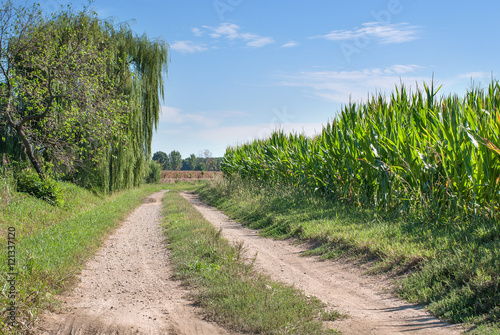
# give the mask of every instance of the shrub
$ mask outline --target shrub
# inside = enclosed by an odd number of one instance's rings
[[[149,163],[148,171],[148,175],[146,177],[146,183],[159,183],[161,178],[162,165],[159,163],[155,161],[151,160]]]
[[[43,200],[53,205],[63,205],[64,201],[63,202],[62,196],[61,189],[56,181],[48,177],[46,179],[42,180],[39,176],[34,170],[27,168],[21,170],[16,173],[17,187],[17,191],[27,193],[38,198]]]

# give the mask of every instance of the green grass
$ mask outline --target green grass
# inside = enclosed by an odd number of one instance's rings
[[[305,296],[301,291],[286,285],[272,281],[267,277],[253,270],[252,265],[242,261],[243,249],[241,245],[232,245],[221,237],[221,232],[214,229],[209,222],[184,199],[173,191],[164,195],[164,220],[165,232],[172,252],[171,257],[177,276],[182,279],[193,289],[193,297],[198,305],[204,309],[206,317],[221,324],[230,329],[241,332],[267,334],[315,334],[336,333],[336,331],[323,328],[322,320],[331,320],[339,316],[336,312],[326,312],[318,299]]]
[[[95,194],[85,189],[81,188],[69,183],[60,183],[65,203],[63,206],[53,206],[40,199],[38,199],[25,193],[12,192],[9,197],[10,200],[0,203],[0,211],[2,214],[0,217],[0,241],[5,242],[7,228],[11,226],[16,227],[16,233],[19,239],[34,234],[38,231],[55,224],[66,218],[74,213],[81,212],[93,207],[103,201],[104,197]]]
[[[0,205],[1,248],[0,253],[0,307],[2,311],[0,318],[0,333],[29,333],[39,312],[57,305],[54,295],[61,292],[72,284],[75,277],[81,270],[86,261],[98,248],[112,230],[117,227],[130,211],[139,205],[146,196],[165,187],[165,185],[149,185],[117,193],[110,196],[99,196],[71,184],[62,183],[65,206],[57,207],[27,195],[11,191],[2,193],[8,196],[9,201]],[[7,279],[6,240],[8,227],[14,227],[16,231],[16,268],[18,272],[16,285],[17,325],[15,329],[8,329],[5,323],[7,303]]]
[[[374,261],[371,272],[392,271],[396,276],[398,293],[407,300],[425,304],[432,313],[451,322],[471,324],[473,334],[497,334],[500,328],[500,222],[455,218],[439,224],[429,222],[416,216],[393,218],[381,215],[376,211],[338,204],[316,197],[305,196],[299,189],[273,186],[260,186],[233,178],[231,182],[222,179],[214,182],[200,192],[205,200],[225,211],[228,215],[252,228],[260,229],[262,235],[277,238],[287,238],[292,237],[312,242],[317,247],[310,250],[308,254],[319,254],[326,258],[350,257],[357,260]]]

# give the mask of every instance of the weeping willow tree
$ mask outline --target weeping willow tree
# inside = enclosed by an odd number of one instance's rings
[[[117,88],[121,95],[125,97],[124,106],[127,116],[123,133],[113,139],[112,145],[107,148],[106,159],[100,161],[96,164],[90,152],[87,158],[87,164],[78,172],[76,180],[85,186],[111,192],[121,189],[137,186],[143,182],[151,155],[151,144],[154,130],[156,130],[159,121],[160,99],[164,99],[164,90],[163,79],[167,71],[168,53],[169,45],[161,39],[150,40],[146,34],[139,36],[133,33],[128,26],[123,26],[118,30],[111,30],[113,43],[111,47],[115,50],[114,61],[109,64],[108,76],[119,84]],[[111,26],[109,22],[105,24],[107,28]]]
[[[145,35],[140,36],[134,35],[128,27],[123,27],[113,35],[117,45],[117,53],[116,58],[123,61],[115,62],[115,70],[109,75],[117,77],[122,84],[120,88],[121,93],[127,97],[128,117],[124,138],[116,138],[113,145],[108,150],[106,163],[101,165],[99,174],[93,176],[98,178],[99,188],[110,191],[137,186],[142,183],[147,172],[147,166],[151,156],[151,145],[153,133],[159,122],[160,99],[164,98],[163,78],[166,73],[168,58],[168,44],[161,40],[151,40]]]
[[[151,40],[146,35],[138,36],[125,26],[117,27],[110,22],[99,20],[96,14],[85,10],[76,14],[69,10],[47,18],[35,6],[30,9],[13,7],[9,1],[0,8],[0,24],[3,32],[0,36],[0,73],[4,76],[0,87],[1,99],[0,119],[3,151],[18,159],[28,159],[41,177],[45,178],[45,172],[49,169],[81,185],[101,191],[112,191],[139,185],[143,180],[151,153],[151,140],[159,120],[160,99],[164,97],[163,76],[167,73],[168,45],[161,39]]]

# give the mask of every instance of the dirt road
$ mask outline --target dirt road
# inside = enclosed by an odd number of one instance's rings
[[[81,276],[79,285],[66,296],[62,297],[64,314],[47,313],[43,317],[36,334],[84,335],[91,334],[194,334],[229,334],[218,326],[201,320],[195,309],[185,297],[187,292],[178,281],[171,280],[172,271],[160,226],[161,212],[161,199],[163,191],[152,195],[128,217],[121,227],[112,234],[94,258],[87,265]]]
[[[206,205],[200,201],[197,195],[190,193],[182,193],[204,217],[214,225],[217,229],[221,228],[224,237],[231,241],[242,241],[247,249],[247,254],[251,256],[257,254],[255,265],[257,269],[269,275],[274,279],[296,286],[307,294],[315,296],[331,307],[349,316],[336,322],[330,322],[329,326],[342,331],[346,335],[378,334],[383,335],[405,334],[442,335],[451,335],[460,334],[460,328],[441,321],[429,315],[420,306],[408,304],[397,299],[385,288],[390,287],[390,281],[379,277],[363,275],[363,271],[351,263],[345,262],[320,261],[314,257],[299,257],[306,249],[286,241],[278,241],[260,237],[256,231],[244,227],[240,224],[229,219],[222,213]]]

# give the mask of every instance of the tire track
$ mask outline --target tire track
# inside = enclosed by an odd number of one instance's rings
[[[285,241],[275,240],[259,236],[257,231],[249,229],[230,219],[220,211],[201,202],[198,195],[186,192],[180,194],[185,198],[217,229],[222,229],[223,236],[233,242],[243,242],[249,256],[256,255],[255,265],[257,269],[269,275],[274,279],[294,286],[302,290],[307,294],[315,296],[327,304],[328,308],[334,309],[349,316],[340,320],[327,323],[333,328],[340,330],[347,335],[373,334],[382,335],[404,334],[441,335],[453,335],[460,334],[463,329],[455,325],[451,325],[432,316],[423,310],[422,306],[407,303],[398,299],[385,288],[391,287],[390,281],[379,276],[370,276],[364,275],[362,270],[351,263],[339,261],[319,261],[317,257],[300,257],[307,248]]]
[[[201,320],[196,309],[185,297],[188,291],[181,287],[179,282],[171,279],[173,271],[170,264],[160,224],[161,218],[161,199],[164,192],[157,192],[145,200],[107,240],[79,277],[79,283],[68,295],[61,297],[63,301],[63,313],[46,313],[39,324],[37,334],[79,335],[110,334],[207,334],[229,334],[225,330],[214,324]]]

